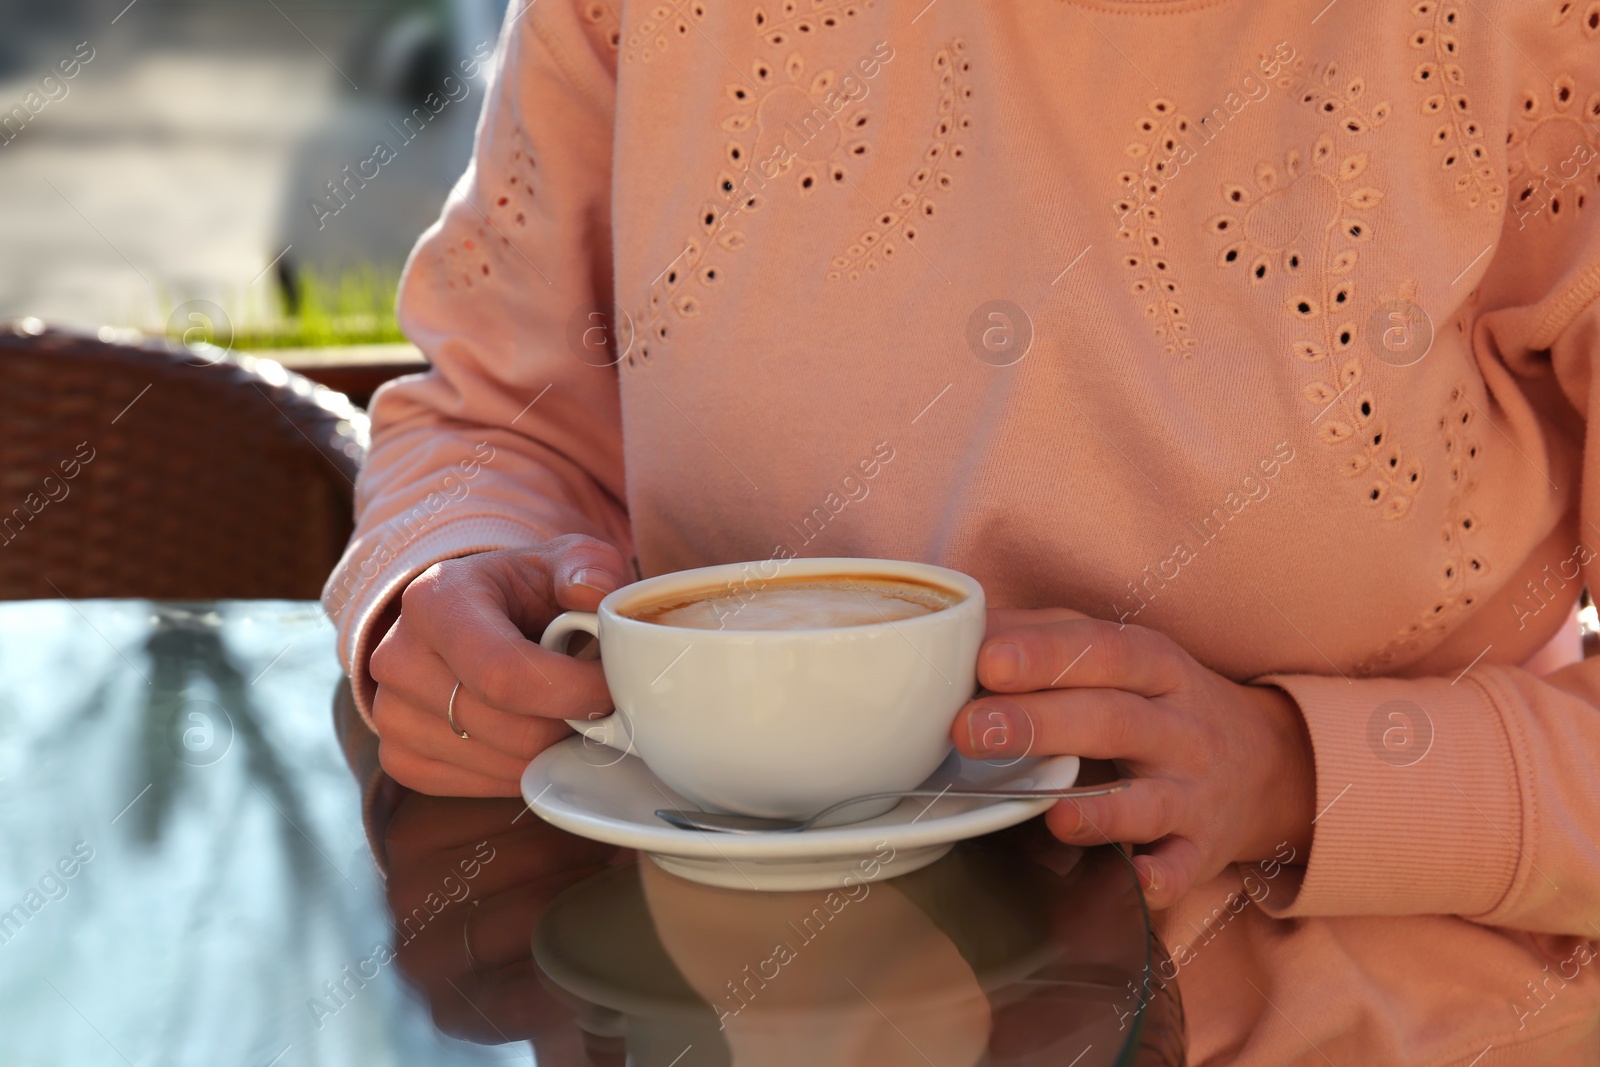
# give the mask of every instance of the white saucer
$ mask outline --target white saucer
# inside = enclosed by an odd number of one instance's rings
[[[889,878],[924,867],[944,855],[954,842],[1013,826],[1050,808],[1053,799],[908,798],[884,814],[863,821],[793,833],[738,835],[685,830],[669,826],[653,814],[660,807],[694,807],[659,781],[639,758],[589,746],[575,735],[543,752],[525,769],[520,786],[530,809],[548,822],[571,833],[644,852],[664,870],[699,883],[729,888],[780,891],[831,888]],[[1066,756],[991,763],[967,760],[953,753],[921,788],[1069,788],[1079,773],[1079,758]]]

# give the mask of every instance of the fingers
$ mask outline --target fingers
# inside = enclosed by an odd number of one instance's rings
[[[1147,629],[1085,618],[1013,627],[990,637],[979,652],[978,675],[984,687],[997,692],[1020,692],[1059,687],[1097,687],[1123,689],[1144,696],[1160,696],[1178,687],[1187,675],[1188,657],[1169,638]]]
[[[475,570],[491,573],[508,593],[505,604],[506,614],[524,635],[538,636],[556,610],[595,610],[604,596],[627,582],[630,570],[615,547],[592,537],[574,534],[562,536],[531,549],[504,550],[467,557]]]
[[[373,720],[380,737],[447,762],[495,777],[517,777],[536,754],[573,732],[563,721],[514,715],[471,702],[464,687],[456,700],[455,723],[469,735],[463,739],[451,729],[442,710],[418,707],[389,690],[380,688],[374,698]]]
[[[1139,762],[1172,750],[1174,726],[1171,715],[1142,697],[1117,689],[1058,689],[1011,696],[987,696],[969,703],[957,713],[950,736],[963,756],[987,760],[1065,754],[1088,758]]]
[[[473,796],[514,796],[526,762],[570,731],[560,719],[588,719],[612,710],[601,666],[543,650],[528,635],[537,635],[560,610],[590,610],[626,580],[627,570],[617,549],[595,539],[573,534],[532,549],[489,552],[438,563],[409,584],[400,597],[399,615],[373,653],[368,667],[378,686],[372,714],[380,736],[380,759],[390,776],[421,793]],[[455,729],[446,721],[453,692]]]
[[[1149,907],[1153,910],[1162,910],[1175,904],[1195,884],[1202,858],[1200,847],[1186,837],[1173,835],[1156,842],[1132,860]]]
[[[520,795],[520,776],[509,778],[497,778],[453,764],[437,760],[390,740],[379,737],[379,761],[386,773],[401,784],[415,791],[434,796],[483,797],[512,797]]]
[[[503,711],[480,701],[463,685],[456,698],[454,719],[458,727],[468,733],[470,739],[505,755],[514,757],[521,767],[554,743],[573,733],[564,720],[519,714]]]
[[[569,732],[560,719],[499,708],[481,699],[463,678],[460,690],[455,689],[457,679],[441,657],[421,645],[405,617],[386,634],[371,658],[370,668],[378,686],[375,705],[386,699],[396,700],[412,711],[423,711],[435,721],[426,723],[409,714],[394,716],[391,725],[406,730],[408,740],[425,751],[443,745],[446,751],[455,751],[448,741],[460,742],[448,725],[451,694],[455,691],[455,720],[458,727],[468,733],[471,739],[501,753],[527,761]],[[603,693],[603,672],[599,680],[603,695],[564,702],[578,713],[590,714],[610,712],[609,696]],[[584,663],[582,669],[600,673],[599,664]],[[551,710],[559,714],[563,703],[554,701]]]
[[[1124,842],[1145,843],[1157,841],[1174,831],[1180,812],[1180,793],[1177,785],[1169,780],[1156,778],[1134,778],[1127,789],[1118,793],[1099,797],[1067,798],[1057,802],[1047,813],[1046,822],[1053,833],[1064,842],[1083,845]]]
[[[988,697],[969,704],[959,715],[951,733],[959,751],[971,757],[989,759],[1067,753],[1098,759],[1116,759],[1137,765],[1141,759],[1156,759],[1176,743],[1170,729],[1170,716],[1146,699],[1119,690],[1079,689],[1036,692],[1019,697]],[[1158,777],[1135,777],[1125,791],[1107,796],[1061,799],[1046,814],[1046,825],[1061,842],[1085,846],[1109,843],[1156,843],[1133,860],[1151,908],[1166,908],[1193,885],[1202,860],[1200,848],[1189,839],[1175,834],[1184,813],[1183,789],[1177,781]]]
[[[547,547],[554,550],[553,586],[557,603],[569,610],[593,610],[604,596],[626,583],[629,570],[620,553],[614,546],[596,539],[579,535],[571,535],[553,540]]]
[[[412,683],[406,694],[419,704],[433,695],[419,691],[425,661],[412,670],[412,657],[425,650],[442,662],[432,675],[458,681],[482,702],[509,712],[564,718],[584,718],[611,710],[600,666],[548,651],[526,637],[512,617],[538,622],[537,632],[556,614],[549,602],[534,598],[528,575],[507,576],[502,559],[466,567],[471,558],[437,564],[413,581],[402,595],[401,618],[372,655],[371,670],[379,685]]]

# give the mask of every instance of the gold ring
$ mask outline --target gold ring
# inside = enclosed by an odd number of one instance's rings
[[[458,681],[452,691],[447,707],[447,722],[450,728],[460,739],[470,740],[469,734],[458,727],[454,719],[454,703],[462,683]]]

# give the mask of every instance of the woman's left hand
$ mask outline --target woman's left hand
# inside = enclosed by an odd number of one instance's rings
[[[1054,835],[1072,844],[1119,842],[1143,845],[1134,858],[1151,909],[1168,908],[1198,882],[1210,879],[1232,863],[1268,860],[1285,841],[1302,857],[1308,852],[1315,799],[1314,767],[1309,736],[1295,701],[1276,687],[1240,685],[1200,665],[1172,640],[1153,630],[1094,619],[1067,609],[990,611],[988,634],[978,658],[978,679],[988,691],[959,711],[951,735],[961,754],[990,761],[1060,753],[1111,760],[1132,785],[1120,794],[1058,802],[1046,816]]]

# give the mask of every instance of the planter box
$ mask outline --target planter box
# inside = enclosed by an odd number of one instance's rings
[[[256,350],[250,354],[276,361],[286,368],[347,395],[356,404],[365,407],[378,386],[396,377],[426,370],[429,364],[418,348],[408,343],[340,346],[336,347]]]

